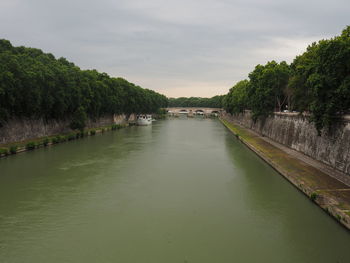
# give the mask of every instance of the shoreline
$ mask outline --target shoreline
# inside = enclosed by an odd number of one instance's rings
[[[332,216],[334,219],[348,230],[350,230],[350,187],[311,165],[306,163],[301,160],[294,157],[282,150],[262,139],[261,135],[255,135],[252,131],[237,124],[219,117],[222,124],[230,131],[244,144],[299,190],[303,193],[328,214]]]
[[[78,131],[73,131],[69,133],[59,134],[54,135],[35,138],[22,141],[5,144],[0,145],[0,159],[16,155],[17,154],[35,150],[38,149],[51,146],[58,144],[75,140],[82,139],[85,137],[94,136],[97,134],[101,134],[108,131],[113,131],[132,126],[132,123],[127,123],[125,124],[114,124],[93,128],[86,129],[82,132]],[[11,152],[11,147],[16,147],[15,152]],[[4,149],[8,150],[5,154]]]

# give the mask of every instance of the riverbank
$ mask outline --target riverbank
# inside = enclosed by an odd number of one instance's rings
[[[5,132],[0,130],[0,153],[0,158],[44,147],[50,146],[55,144],[78,139],[88,136],[92,136],[98,133],[103,133],[112,130],[117,130],[129,126],[135,125],[136,119],[136,114],[132,114],[127,117],[123,114],[121,115],[115,115],[102,118],[94,121],[89,119],[86,127],[83,132],[71,130],[69,126],[69,122],[65,121],[58,122],[52,121],[48,123],[44,124],[42,120],[16,120],[9,123],[5,129]],[[151,115],[156,119],[165,119],[167,115],[160,113],[156,113]],[[17,140],[4,143],[1,142],[5,140],[1,136],[8,137],[13,137],[17,139]],[[26,138],[24,139],[18,139],[18,138]],[[12,133],[16,134],[13,136]]]
[[[315,203],[329,214],[350,231],[350,187],[346,184],[334,178],[324,170],[321,171],[314,166],[295,157],[278,147],[266,141],[259,135],[237,124],[221,118],[221,122],[242,142],[270,165],[296,187],[306,195]]]
[[[23,141],[5,144],[0,144],[0,158],[37,149],[54,145],[60,143],[80,139],[89,136],[93,136],[99,133],[103,133],[109,131],[113,131],[121,129],[132,124],[127,123],[125,124],[115,124],[94,128],[86,129],[83,131],[73,131],[69,133],[59,134],[54,135],[50,136],[41,137],[29,140],[25,140]]]
[[[275,112],[263,119],[253,121],[251,110],[245,110],[244,112],[232,115],[227,113],[223,115],[225,119],[248,129],[272,141],[301,153],[305,156],[308,156],[315,160],[324,164],[329,167],[334,171],[338,171],[350,178],[350,153],[348,147],[350,140],[350,116],[345,115],[341,121],[330,130],[324,128],[320,135],[311,120],[308,114],[288,113]]]
[[[215,119],[187,118],[176,118],[155,122],[151,126],[130,127],[68,143],[64,143],[52,148],[43,148],[34,152],[0,160],[0,262],[24,262],[77,263],[114,262],[177,263],[186,261],[191,263],[234,262],[260,263],[263,257],[265,262],[308,263],[350,262],[350,233],[298,192],[275,171],[261,160]]]

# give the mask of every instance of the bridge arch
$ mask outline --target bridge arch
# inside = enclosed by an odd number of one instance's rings
[[[220,115],[220,111],[216,110],[212,110],[211,113],[211,115],[216,117]]]
[[[204,110],[200,109],[197,109],[193,112],[197,115],[204,115],[205,114]]]
[[[184,115],[191,116],[197,115],[210,116],[219,116],[223,113],[223,109],[221,108],[200,107],[199,107],[168,107],[166,109],[169,115],[174,116]]]

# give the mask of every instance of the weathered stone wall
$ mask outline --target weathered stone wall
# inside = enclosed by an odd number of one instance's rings
[[[249,111],[244,112],[246,113],[233,116],[225,113],[224,118],[239,124],[252,130],[275,141],[305,154],[317,160],[327,164],[338,170],[350,175],[350,121],[345,117],[343,123],[329,132],[323,131],[321,136],[318,135],[313,123],[310,123],[307,116],[301,116],[295,113],[276,113],[262,121],[253,122]]]
[[[26,140],[58,134],[68,133],[72,130],[69,128],[70,120],[51,120],[46,122],[41,119],[36,120],[32,119],[13,119],[5,123],[3,127],[0,128],[0,144],[2,144]],[[112,123],[118,124],[123,123],[127,121],[125,115],[112,115],[110,116],[105,116],[95,120],[89,119],[87,122],[87,128],[94,128],[114,124]]]

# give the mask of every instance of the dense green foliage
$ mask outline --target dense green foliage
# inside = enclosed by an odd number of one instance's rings
[[[205,107],[218,108],[222,108],[223,104],[222,103],[224,96],[224,95],[220,96],[215,96],[211,98],[190,97],[188,98],[184,97],[176,98],[169,98],[168,105],[170,107]]]
[[[286,89],[289,77],[289,67],[286,62],[277,63],[274,61],[270,61],[265,66],[257,65],[254,70],[254,71],[249,74],[250,83],[249,83],[247,91],[247,97],[245,97],[249,99],[249,105],[252,111],[253,117],[254,118],[262,117],[266,116],[271,112],[275,110],[281,111],[286,101],[286,97],[284,91]]]
[[[254,119],[265,117],[274,111],[291,110],[302,112],[310,112],[311,118],[319,132],[324,127],[330,128],[335,121],[350,109],[350,27],[348,26],[341,35],[328,40],[322,40],[309,46],[306,51],[301,55],[296,57],[290,66],[285,62],[278,63],[274,61],[269,62],[265,65],[257,65],[253,71],[249,74],[249,80],[245,80],[237,83],[229,92],[225,98],[223,103],[226,110],[233,114],[241,112],[245,109],[251,109],[253,118]]]
[[[62,119],[72,118],[72,127],[81,129],[87,117],[96,118],[106,114],[154,113],[161,107],[167,107],[167,98],[153,91],[139,87],[121,78],[111,78],[105,73],[100,73],[95,70],[82,70],[64,58],[57,59],[51,54],[47,54],[38,49],[22,47],[13,47],[9,41],[0,39],[0,124],[13,117],[27,118]]]
[[[72,120],[70,126],[71,129],[75,129],[78,130],[83,131],[84,128],[86,124],[87,118],[86,112],[82,106],[80,106],[75,112],[72,117]]]
[[[230,114],[235,114],[243,112],[243,110],[248,108],[247,102],[248,102],[247,96],[248,90],[249,81],[248,80],[244,80],[239,82],[234,86],[232,87],[226,97],[225,97],[223,101],[223,105],[227,112],[232,113]]]
[[[290,75],[290,66],[285,62],[278,63],[272,60],[265,65],[257,65],[254,70],[249,75],[249,80],[245,80],[238,82],[235,86],[231,88],[228,94],[224,100],[224,106],[227,111],[234,114],[242,112],[245,109],[251,109],[253,118],[256,119],[260,117],[265,117],[276,110],[281,111],[287,104],[289,96],[288,95],[288,82]]]
[[[322,40],[309,46],[306,52],[294,60],[291,66],[293,71],[293,77],[295,82],[292,86],[298,100],[298,110],[309,110],[312,114],[312,119],[319,130],[323,127],[329,127],[339,117],[350,109],[350,25],[341,33],[341,35],[328,40]]]

